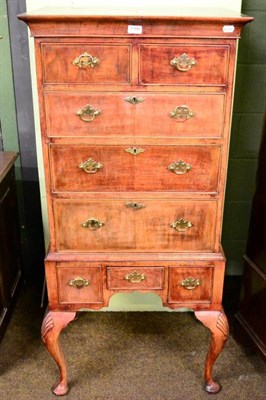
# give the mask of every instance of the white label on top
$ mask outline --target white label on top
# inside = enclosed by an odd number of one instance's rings
[[[235,28],[234,25],[224,25],[222,29],[224,33],[225,32],[226,33],[230,33],[234,32]]]
[[[142,26],[138,25],[128,25],[128,33],[131,34],[142,34]]]

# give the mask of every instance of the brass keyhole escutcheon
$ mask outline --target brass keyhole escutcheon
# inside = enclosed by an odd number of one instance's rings
[[[144,152],[145,150],[145,149],[133,147],[125,149],[126,152],[135,156]]]
[[[145,99],[141,97],[133,96],[129,96],[123,99],[125,100],[125,101],[131,104],[135,105],[145,101]]]
[[[145,207],[145,204],[134,202],[129,202],[124,204],[126,205],[125,206],[128,208],[130,208],[134,210],[135,211]]]

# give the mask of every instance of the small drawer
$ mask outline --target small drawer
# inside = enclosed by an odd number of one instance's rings
[[[136,289],[145,290],[158,290],[163,289],[164,267],[142,267],[137,266],[135,267],[107,267],[107,288],[110,290],[132,290],[138,290]]]
[[[85,267],[81,265],[69,266],[63,266],[62,262],[61,265],[56,267],[56,271],[58,287],[58,291],[59,303],[62,304],[66,303],[71,304],[100,303],[102,303],[102,288],[101,271],[101,267]]]
[[[212,293],[213,277],[214,265],[202,266],[199,264],[196,265],[192,264],[191,266],[169,267],[169,294],[168,299],[169,303],[182,303],[187,302],[192,303],[196,302],[203,303],[210,303],[212,299]]]
[[[226,85],[228,72],[229,46],[221,45],[217,46],[213,45],[198,45],[164,44],[160,45],[154,44],[146,44],[139,47],[140,59],[139,73],[140,75],[139,79],[141,84],[175,85]]]
[[[106,84],[126,84],[130,82],[131,46],[127,44],[123,45],[115,44],[104,45],[86,42],[86,43],[43,43],[41,47],[44,68],[43,73],[43,77],[44,83],[56,84],[61,83],[69,83]]]

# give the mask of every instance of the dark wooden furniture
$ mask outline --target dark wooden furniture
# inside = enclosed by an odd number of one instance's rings
[[[18,155],[13,152],[1,152],[0,153],[0,339],[2,338],[6,329],[14,304],[18,290],[21,275],[20,254],[20,248],[19,227],[17,207],[16,187],[15,180],[14,163]]]
[[[241,299],[238,312],[236,314],[236,322],[234,332],[234,337],[241,343],[254,345],[263,358],[266,360],[266,119],[265,119],[259,158],[257,176],[257,184],[252,207],[247,247],[247,252],[244,257],[245,263],[242,288]]]
[[[45,262],[49,301],[49,311],[43,322],[42,333],[45,344],[59,366],[60,380],[53,390],[56,395],[67,393],[66,367],[58,342],[61,330],[75,317],[76,311],[86,308],[99,309],[107,305],[111,296],[116,293],[136,290],[153,292],[160,296],[164,305],[174,309],[188,307],[195,311],[196,317],[212,331],[212,343],[206,360],[205,387],[208,392],[217,393],[221,386],[212,379],[212,366],[222,349],[228,334],[228,323],[221,306],[225,260],[220,242],[235,67],[236,45],[242,26],[253,18],[237,15],[196,15],[180,14],[178,9],[161,10],[134,9],[118,15],[108,8],[98,13],[95,9],[77,10],[62,10],[61,15],[54,15],[52,9],[18,16],[27,23],[35,40],[37,71],[50,229],[50,249]]]

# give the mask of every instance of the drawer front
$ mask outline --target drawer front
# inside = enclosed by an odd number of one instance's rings
[[[126,208],[123,201],[90,200],[62,200],[54,201],[55,224],[56,224],[57,247],[58,251],[98,251],[131,250],[134,245],[134,214],[129,212],[125,213]]]
[[[52,183],[53,190],[56,192],[73,191],[81,192],[92,191],[122,191],[134,189],[134,157],[125,151],[126,146],[76,146],[50,145],[50,155]]]
[[[226,85],[227,81],[229,50],[229,46],[217,45],[184,45],[164,44],[160,45],[154,44],[146,44],[139,47],[140,60],[139,71],[140,76],[139,80],[141,84],[179,85]]]
[[[57,251],[114,251],[119,250],[142,251],[173,251],[177,252],[190,251],[213,251],[215,243],[215,229],[217,201],[194,201],[178,200],[174,201],[164,200],[133,199],[115,200],[81,200],[55,199],[54,205],[56,232]]]
[[[150,146],[142,145],[141,148],[145,151],[136,157],[134,181],[135,190],[142,191],[156,191],[195,192],[216,192],[218,182],[221,147],[217,146],[190,146],[186,145],[174,146]]]
[[[217,192],[220,157],[220,146],[149,146],[145,145],[137,146],[114,146],[50,145],[50,151],[52,186],[54,192],[76,191],[80,192],[97,191],[128,191],[132,190],[139,191],[168,191]],[[134,148],[142,152],[136,156],[134,152]],[[133,149],[133,154],[129,153],[128,149]]]
[[[134,130],[134,121],[133,114],[135,110],[132,105],[124,100],[127,94],[115,93],[101,93],[79,92],[45,92],[46,119],[47,131],[48,136],[96,136],[103,137],[107,135],[123,136],[133,134]]]
[[[193,94],[176,93],[172,94],[142,94],[144,101],[136,105],[135,118],[135,135],[138,136],[169,137],[173,138],[186,137],[221,137],[222,133],[224,117],[224,104],[225,96],[222,94]]]
[[[137,249],[141,251],[170,251],[180,252],[187,251],[213,251],[215,243],[215,229],[217,205],[216,201],[202,201],[178,200],[174,201],[162,200],[144,200],[140,202],[146,206],[135,212],[135,240],[137,245]]]
[[[224,108],[225,94],[184,94],[180,93],[170,94],[126,93],[55,92],[45,92],[45,99],[47,135],[52,136],[94,136],[103,137],[108,135],[122,137],[131,135],[138,137],[148,136],[177,138],[182,137],[221,137],[224,123]]]
[[[107,267],[107,288],[110,290],[116,290],[120,289],[129,290],[150,290],[163,289],[164,267],[145,267],[137,266],[135,267]]]
[[[79,304],[86,303],[102,303],[102,288],[101,271],[101,267],[85,267],[81,265],[69,266],[65,266],[61,262],[61,266],[57,267],[56,270],[58,289],[59,303]]]
[[[190,266],[170,267],[169,270],[169,294],[168,299],[169,303],[188,302],[205,302],[210,303],[212,299],[213,273],[214,266],[212,265],[206,266],[206,264],[201,265],[196,263]]]
[[[118,84],[126,84],[130,82],[131,48],[130,44],[95,44],[88,42],[82,43],[44,43],[41,47],[43,62],[43,69],[44,83],[56,84],[59,83],[74,83],[109,84],[113,83]]]

